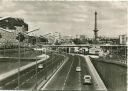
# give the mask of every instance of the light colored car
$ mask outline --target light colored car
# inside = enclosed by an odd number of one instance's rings
[[[42,63],[41,65],[40,63],[38,66],[39,69],[42,69],[43,67]]]
[[[81,67],[76,67],[76,70],[77,72],[81,72]]]
[[[92,79],[90,75],[84,75],[84,84],[83,82],[84,85],[89,84],[91,85],[92,83]]]

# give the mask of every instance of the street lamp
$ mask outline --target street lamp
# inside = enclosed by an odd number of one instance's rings
[[[36,56],[36,91],[37,91],[37,86],[38,84],[37,81],[38,83],[37,78],[38,73],[37,70],[38,70],[37,67],[37,53]],[[36,37],[36,54],[37,52],[37,35]]]
[[[18,58],[19,62],[18,60],[18,91],[20,88],[20,62],[21,64],[20,60],[21,62],[20,57],[20,35],[19,38],[19,42],[18,49],[19,47],[18,56],[19,54]]]
[[[17,38],[15,38],[19,41],[18,44],[19,42],[18,48],[19,52],[18,50],[18,56],[19,54],[18,59],[18,91],[20,88],[20,70],[21,58],[20,59],[21,54],[21,50],[20,45],[21,47],[21,41],[22,41],[26,38],[24,36],[20,31],[19,34]],[[37,69],[37,57],[36,59],[36,71]],[[32,32],[40,29],[35,29],[37,30],[30,31]],[[25,34],[31,33],[29,32]],[[37,42],[37,41],[36,40],[36,42]],[[37,75],[37,72],[36,73]],[[36,79],[37,79],[37,78],[36,77]]]

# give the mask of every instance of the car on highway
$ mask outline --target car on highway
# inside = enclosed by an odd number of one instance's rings
[[[81,72],[81,67],[76,67],[76,72]]]
[[[84,83],[82,84],[87,85],[91,85],[92,83],[92,79],[90,75],[84,75]]]
[[[40,69],[44,68],[43,67],[43,64],[39,64],[38,67]]]

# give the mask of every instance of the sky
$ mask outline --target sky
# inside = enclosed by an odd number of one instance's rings
[[[0,17],[5,17],[9,16],[14,17],[23,18],[26,23],[29,24],[29,31],[39,28],[40,30],[35,32],[36,35],[43,35],[49,33],[58,32],[64,35],[86,35],[89,37],[93,37],[94,23],[94,13],[96,10],[98,14],[97,16],[98,22],[97,20],[98,26],[98,35],[106,36],[111,37],[116,37],[121,34],[126,34],[127,32],[127,7],[128,3],[127,2],[113,1],[37,1],[28,1],[10,1],[2,0],[4,1],[0,1]]]

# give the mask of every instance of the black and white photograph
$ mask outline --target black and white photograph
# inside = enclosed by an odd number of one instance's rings
[[[127,62],[128,28],[128,1],[112,1],[108,0],[104,1],[98,0],[100,1],[76,0],[0,0],[0,91],[127,91],[128,86],[127,75]]]

